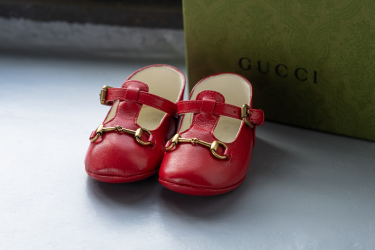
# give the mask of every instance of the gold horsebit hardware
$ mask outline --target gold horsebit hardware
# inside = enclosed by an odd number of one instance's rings
[[[248,116],[251,116],[251,112],[250,111],[251,107],[247,104],[244,104],[241,109],[241,117],[244,123],[249,126],[249,127],[253,129],[254,127],[247,119]]]
[[[228,148],[223,142],[219,141],[215,141],[212,143],[205,142],[200,140],[196,138],[191,139],[181,138],[179,133],[177,133],[177,134],[173,136],[171,140],[170,139],[171,144],[169,147],[165,148],[166,152],[170,150],[179,143],[185,143],[200,144],[204,146],[209,147],[211,152],[215,157],[223,160],[227,159],[227,156],[223,155],[223,156],[216,153],[220,145],[226,149]]]
[[[152,135],[150,131],[144,128],[138,128],[135,132],[134,130],[126,129],[118,125],[114,127],[104,127],[102,123],[96,130],[96,136],[89,141],[93,142],[100,136],[104,133],[107,132],[113,131],[124,132],[134,135],[135,140],[140,144],[145,146],[150,145],[151,145],[151,142],[145,142],[140,139],[142,137],[143,131],[147,133],[150,137]]]

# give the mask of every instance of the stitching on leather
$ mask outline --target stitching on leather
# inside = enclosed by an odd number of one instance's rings
[[[253,115],[257,115],[260,117],[258,118],[254,118],[250,117],[250,121],[258,124],[261,124],[264,118],[263,117],[262,111],[261,113],[259,110],[253,110],[252,115],[255,114]]]
[[[218,102],[219,105],[225,106],[229,106],[236,109],[240,109],[240,107],[227,103],[222,103]]]
[[[232,105],[228,103],[224,103],[218,102],[217,104],[220,106],[225,106],[223,107],[228,106],[229,106],[229,107],[237,110],[238,109],[242,109],[240,107],[233,105]]]
[[[177,110],[178,114],[185,113],[191,113],[189,112],[195,113],[199,113],[200,109],[184,109],[184,107],[180,109],[180,111],[178,110],[178,106],[183,106],[187,105],[188,106],[190,101],[190,106],[191,105],[195,105],[193,104],[197,103],[201,105],[202,105],[202,101],[193,100],[189,100],[189,101],[185,101],[178,103],[177,104]]]
[[[182,113],[187,113],[196,111],[196,112],[200,110],[198,109],[192,109],[188,110],[183,110],[178,112],[179,114]]]
[[[97,174],[92,172],[88,170],[85,170],[89,173],[97,176],[104,177],[108,177],[123,178],[133,177],[137,176],[141,176],[149,174],[153,172],[157,172],[159,169],[158,167],[157,169],[147,172],[143,174],[131,175],[126,176],[116,175],[107,175]]]
[[[238,112],[240,111],[237,111],[241,109],[240,108],[236,106],[230,104],[222,103],[218,103],[215,105],[222,106],[222,107],[229,106],[231,108],[237,109],[235,110]],[[236,115],[226,114],[225,115],[223,114],[218,113],[220,112],[215,112],[215,114],[220,115],[231,117],[233,118],[240,119],[238,114],[236,117]]]
[[[127,91],[125,90],[126,91],[122,90],[113,90],[110,92],[122,92],[123,94],[122,98],[121,96],[116,96],[118,97],[111,98],[111,96],[109,96],[108,101],[112,101],[121,100],[121,101],[125,100],[125,98]],[[113,93],[116,95],[119,93]]]
[[[126,92],[126,89],[122,88],[110,88],[109,91],[112,92]]]
[[[142,94],[153,98],[159,99],[159,100],[164,102],[165,104],[166,105],[170,107],[164,108],[160,106],[157,106],[150,102],[144,100],[140,103],[148,105],[161,110],[173,116],[175,116],[175,113],[177,112],[174,112],[170,109],[178,109],[174,107],[175,105],[176,104],[164,98],[151,94],[146,92],[140,91]]]
[[[241,119],[240,120],[242,119],[238,117],[238,116],[226,114],[223,114],[219,112],[214,112],[215,115],[223,116],[230,117],[237,119]]]
[[[186,105],[193,104],[194,106],[194,103],[197,103],[201,104],[203,102],[199,100],[189,100],[187,101],[181,101],[177,102],[177,105]]]
[[[166,99],[161,97],[147,92],[141,91],[140,90],[141,93],[152,97],[156,98],[160,100],[169,102],[174,104],[174,103]]]
[[[167,183],[179,186],[194,188],[195,189],[212,190],[216,191],[217,190],[223,190],[228,189],[237,185],[241,183],[245,179],[247,175],[245,175],[240,181],[235,184],[225,188],[220,188],[216,189],[200,187],[184,184],[179,184],[164,180],[159,178],[159,181],[167,182]]]
[[[159,106],[157,106],[151,103],[144,101],[143,101],[139,103],[144,104],[155,108],[165,112],[166,113],[170,114],[174,116],[173,112],[167,109],[163,108]]]

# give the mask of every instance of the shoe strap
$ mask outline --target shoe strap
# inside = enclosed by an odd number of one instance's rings
[[[172,116],[177,117],[177,109],[176,104],[166,99],[156,95],[143,91],[139,91],[136,100],[137,103],[144,104],[153,107],[162,111]],[[104,101],[111,103],[118,100],[123,101],[125,100],[127,89],[125,88],[109,88],[107,91],[106,100]]]
[[[213,110],[213,114],[220,116],[225,116],[237,119],[242,120],[241,113],[241,108],[227,103],[216,102]],[[181,101],[177,102],[177,111],[178,115],[186,113],[200,113],[201,111],[203,101],[197,100],[191,100],[187,101]],[[263,125],[264,121],[264,112],[259,109],[248,109],[250,115],[246,118],[251,124],[259,126]]]

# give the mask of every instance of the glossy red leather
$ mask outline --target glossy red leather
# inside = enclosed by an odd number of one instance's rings
[[[205,196],[222,194],[231,191],[241,184],[245,178],[249,167],[254,144],[256,125],[263,125],[264,117],[263,111],[259,110],[252,110],[249,120],[255,125],[253,130],[243,122],[237,135],[234,141],[230,143],[225,143],[229,149],[224,151],[220,146],[218,152],[221,156],[224,154],[228,156],[226,160],[222,160],[213,156],[208,148],[199,144],[185,143],[180,143],[173,147],[171,151],[166,152],[163,159],[159,173],[159,182],[168,189],[184,194]],[[240,107],[225,104],[224,96],[218,92],[205,90],[199,93],[196,100],[180,102],[178,104],[178,113],[184,113],[189,112],[194,113],[190,128],[179,135],[183,138],[197,138],[200,140],[211,143],[218,140],[214,135],[214,130],[221,114],[237,119],[241,119]],[[252,104],[250,99],[249,107]],[[249,84],[251,90],[251,84],[246,80]]]
[[[177,115],[176,104],[166,99],[156,95],[143,91],[139,91],[137,99],[137,103],[141,104],[145,104],[153,107],[163,111],[171,115],[176,117]],[[117,100],[124,101],[126,96],[127,89],[121,88],[109,88],[107,91],[107,96],[105,101],[113,104],[113,102]]]
[[[230,117],[237,119],[242,120],[241,115],[241,108],[233,105],[219,102],[216,102],[213,112],[215,115],[219,115]],[[177,111],[179,115],[186,113],[199,113],[201,109],[202,105],[202,101],[192,100],[194,101],[183,101],[177,102]],[[252,124],[260,126],[264,124],[264,114],[262,110],[256,109],[249,109],[251,115],[247,117],[247,120],[251,122]]]
[[[115,98],[110,98],[112,101],[119,100],[118,108],[114,117],[106,123],[103,123],[105,127],[114,127],[117,125],[127,129],[136,130],[141,127],[137,123],[138,116],[143,104],[155,107],[167,113],[162,120],[156,129],[150,130],[152,137],[143,132],[142,141],[152,141],[151,146],[144,146],[136,142],[133,135],[114,131],[105,133],[96,140],[90,144],[85,159],[86,171],[90,177],[102,182],[119,183],[138,181],[157,173],[165,151],[164,146],[167,140],[175,133],[178,121],[175,116],[177,108],[175,104],[163,98],[148,93],[149,90],[147,84],[139,81],[131,80],[126,80],[120,89],[114,90],[122,93]],[[150,67],[167,66],[177,70],[182,76],[185,79],[180,71],[168,65],[153,65],[139,70],[139,71]],[[183,89],[178,98],[181,100],[183,96]],[[90,137],[91,139],[97,133],[93,133]],[[133,73],[128,79],[134,75]]]

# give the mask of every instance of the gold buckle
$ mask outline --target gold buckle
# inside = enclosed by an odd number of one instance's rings
[[[247,119],[247,118],[250,114],[251,117],[251,113],[250,111],[251,107],[247,104],[244,104],[241,109],[241,117],[244,123],[249,126],[249,127],[253,129],[254,127]]]
[[[135,132],[134,130],[126,129],[118,125],[114,127],[104,127],[103,124],[100,124],[96,130],[96,136],[89,141],[94,142],[99,136],[103,135],[103,133],[112,131],[116,130],[119,132],[125,132],[134,135],[135,140],[140,144],[144,146],[151,145],[151,142],[145,142],[141,140],[141,138],[144,130],[150,137],[152,135],[150,131],[144,128],[138,128]]]
[[[107,96],[107,91],[109,88],[113,88],[111,87],[106,85],[105,84],[101,90],[100,95],[99,93],[100,99],[100,103],[103,105],[110,105],[108,106],[113,105],[109,102],[107,102],[105,101]]]
[[[135,131],[134,136],[135,140],[140,144],[146,146],[151,144],[151,142],[145,142],[140,139],[142,136],[144,130],[150,137],[152,135],[150,131],[144,128],[139,128]]]
[[[184,138],[181,138],[179,133],[178,133],[174,136],[173,136],[171,140],[170,139],[171,145],[164,150],[169,151],[175,146],[179,143],[186,143],[199,144],[210,148],[211,153],[217,158],[224,160],[228,158],[226,157],[228,156],[216,154],[218,149],[220,145],[221,146],[225,149],[229,148],[222,142],[220,141],[214,141],[213,143],[209,143],[204,141],[202,141],[197,138],[188,139]]]

